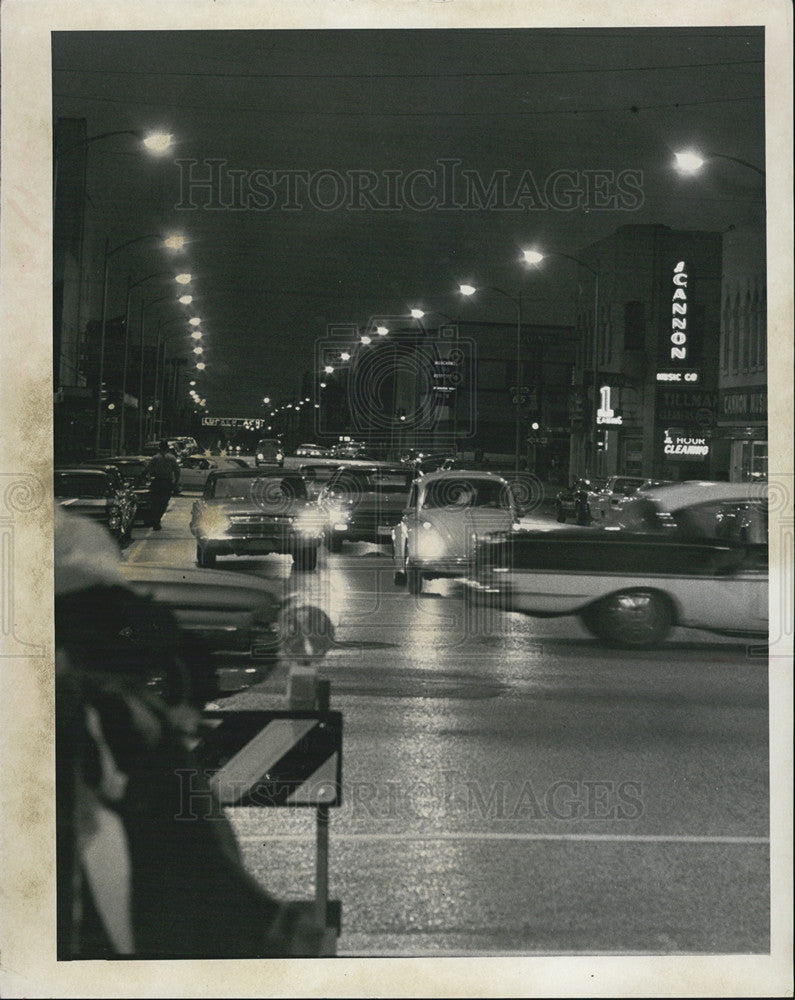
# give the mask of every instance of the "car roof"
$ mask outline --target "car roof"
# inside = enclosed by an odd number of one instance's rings
[[[740,482],[723,482],[694,480],[648,488],[635,494],[632,499],[646,497],[651,498],[668,510],[674,510],[697,503],[715,501],[751,501],[760,502],[767,499],[767,484]]]
[[[54,469],[54,473],[60,473],[79,474],[92,476],[107,475],[107,470],[104,468],[77,466],[65,466],[63,467],[57,467]]]
[[[266,477],[275,478],[285,478],[291,475],[300,477],[300,473],[298,469],[282,468],[272,469],[252,468],[249,466],[242,466],[233,470],[215,470],[211,471],[210,476],[216,479],[229,478],[262,478]]]
[[[473,469],[457,469],[455,470],[441,470],[428,473],[421,477],[420,482],[424,485],[438,480],[451,479],[460,479],[464,476],[482,479],[488,479],[503,483],[507,482],[504,477],[490,471]]]

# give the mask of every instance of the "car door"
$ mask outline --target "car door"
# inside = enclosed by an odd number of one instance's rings
[[[403,559],[409,539],[409,527],[416,519],[416,512],[419,488],[416,482],[411,485],[408,499],[400,520],[394,528],[392,533],[393,545],[393,561],[396,571],[403,571]]]

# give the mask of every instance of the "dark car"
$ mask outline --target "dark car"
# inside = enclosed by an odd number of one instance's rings
[[[129,541],[137,507],[135,494],[125,483],[117,469],[112,466],[100,469],[77,467],[57,468],[54,473],[54,491],[56,502],[72,513],[83,515],[104,525],[115,539],[122,544]]]
[[[304,479],[298,472],[277,470],[267,471],[241,469],[228,472],[212,472],[207,479],[202,497],[194,502],[189,528],[197,540],[196,559],[200,567],[213,567],[218,555],[291,554],[298,568],[312,571],[316,568],[318,551],[322,536],[322,521],[317,508],[308,498]]]
[[[118,471],[127,485],[134,493],[137,505],[135,521],[148,524],[151,519],[151,511],[147,467],[151,456],[140,455],[136,456],[118,456],[93,460],[81,463],[81,467],[92,468],[103,468],[113,467]]]
[[[333,552],[339,552],[344,541],[363,541],[385,544],[391,542],[392,528],[400,521],[415,473],[404,465],[373,462],[373,465],[341,466],[320,493],[318,502],[325,519],[325,531],[328,548]]]
[[[556,501],[556,514],[558,522],[564,523],[570,516],[580,525],[586,525],[590,523],[591,517],[589,506],[589,496],[601,487],[601,481],[583,478],[577,478],[572,481],[567,488],[559,492]]]

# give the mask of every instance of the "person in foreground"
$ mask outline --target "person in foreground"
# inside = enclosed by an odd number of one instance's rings
[[[299,957],[319,956],[322,933],[299,905],[272,897],[244,870],[232,829],[189,748],[200,719],[200,706],[193,700],[185,667],[180,659],[179,631],[170,611],[129,591],[117,567],[118,554],[110,536],[89,521],[56,510],[55,548],[56,788],[58,959],[139,958],[143,959]],[[180,800],[187,769],[196,808]]]

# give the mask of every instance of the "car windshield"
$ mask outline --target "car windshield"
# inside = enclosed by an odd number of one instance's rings
[[[265,506],[279,505],[297,499],[306,499],[307,495],[303,478],[297,474],[289,476],[226,476],[216,478],[209,494],[216,499],[250,499],[260,505]]]
[[[413,477],[413,473],[400,470],[342,470],[331,484],[331,488],[338,492],[348,494],[374,493],[379,495],[400,494],[408,493]]]
[[[472,507],[486,507],[510,509],[511,502],[510,491],[506,484],[498,480],[450,477],[433,481],[427,484],[421,507],[425,509],[435,509],[446,508],[455,510]]]
[[[330,466],[302,466],[299,470],[308,481],[324,483],[329,481],[336,471],[336,467],[332,465]]]
[[[107,496],[110,491],[110,483],[107,477],[103,475],[85,475],[78,473],[61,473],[55,472],[55,497],[70,497],[101,498]]]

